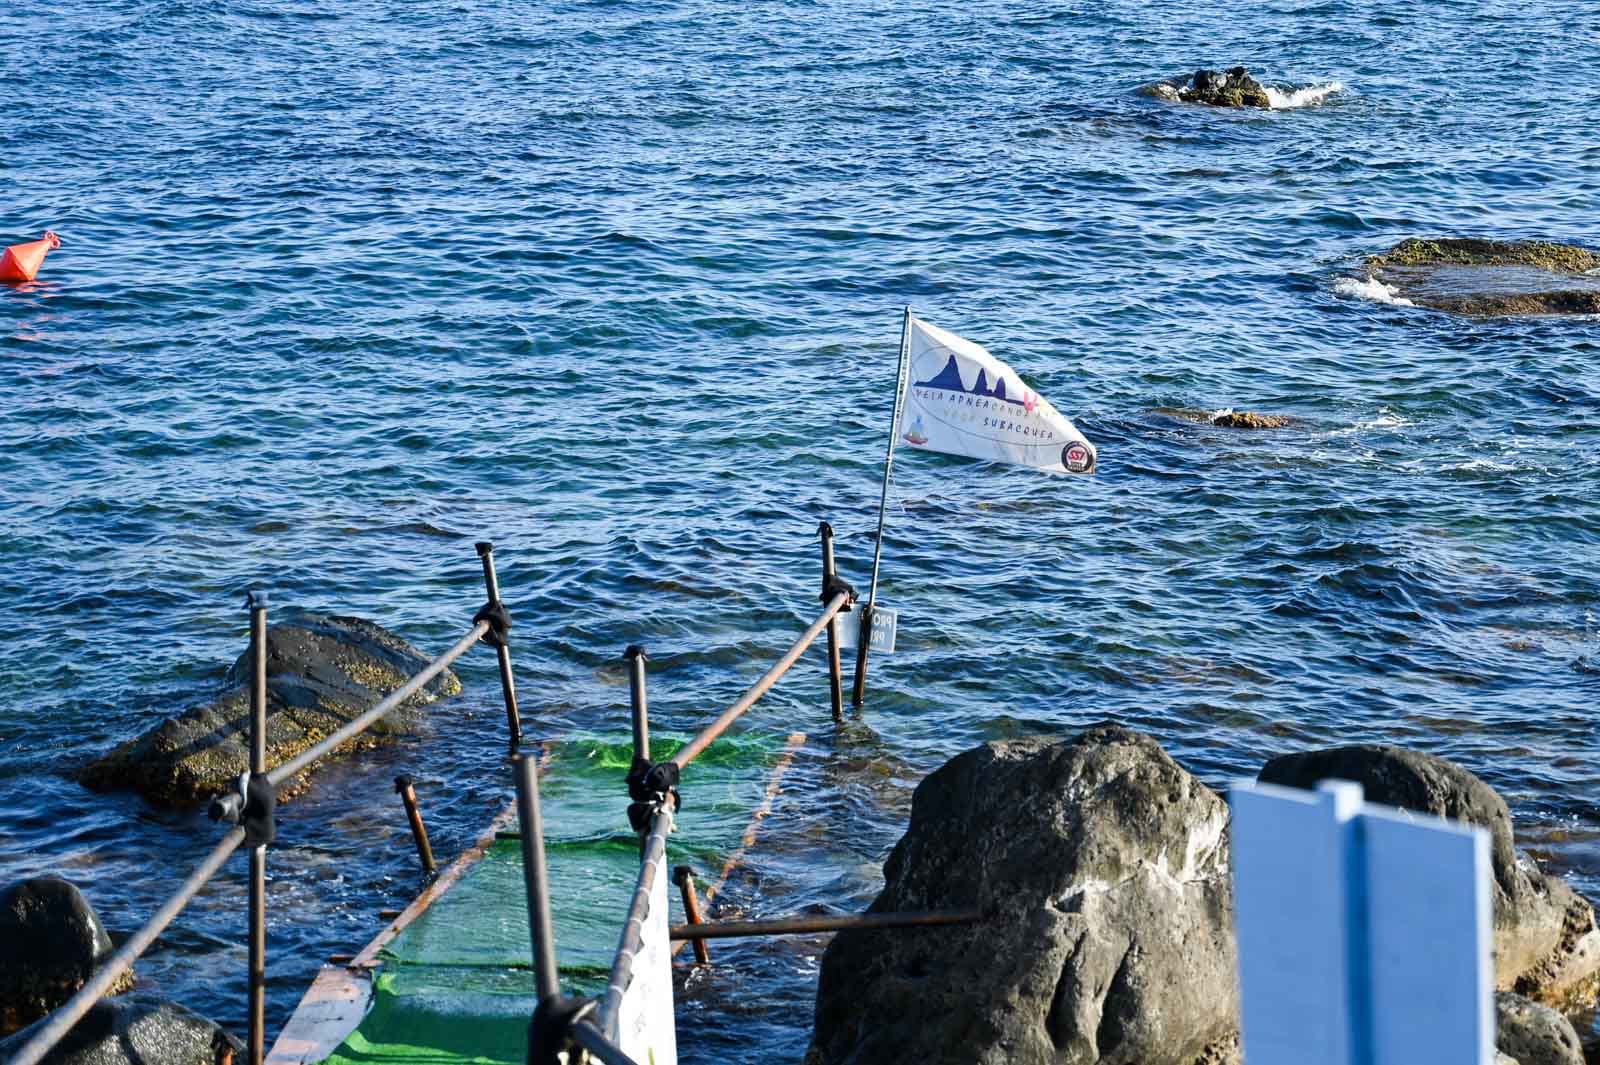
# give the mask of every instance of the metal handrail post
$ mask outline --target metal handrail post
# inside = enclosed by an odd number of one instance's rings
[[[843,723],[842,672],[838,628],[838,619],[836,615],[829,619],[827,627],[827,646],[832,717],[835,723]],[[818,527],[822,550],[822,591],[825,596],[837,580],[834,551],[834,531],[829,522],[823,520]]]
[[[513,759],[517,796],[526,899],[528,911],[532,954],[538,997],[541,1002],[553,999],[560,992],[550,907],[549,887],[537,777],[537,757],[524,753]]]
[[[250,847],[248,907],[249,936],[248,955],[248,1065],[261,1065],[264,1058],[265,992],[265,891],[266,843],[258,843]],[[250,772],[254,776],[266,773],[267,648],[266,593],[257,591],[249,595],[252,664],[253,670],[250,700]]]
[[[624,651],[629,663],[632,732],[635,766],[650,759],[648,713],[646,687],[646,664],[648,657],[644,648],[638,645],[631,645]]]
[[[520,715],[508,644],[503,641],[496,645],[497,656],[510,738],[510,748],[514,752],[519,748],[522,738]],[[488,600],[491,607],[501,602],[493,555],[493,544],[489,542],[478,542],[475,546],[482,563]]]

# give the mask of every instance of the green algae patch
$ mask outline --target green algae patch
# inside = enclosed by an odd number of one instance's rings
[[[1388,252],[1367,258],[1368,265],[1373,267],[1447,265],[1495,267],[1500,266],[1527,266],[1558,273],[1582,274],[1600,268],[1600,257],[1590,250],[1576,246],[1542,241],[1499,241],[1468,238],[1448,238],[1425,240],[1412,238],[1401,242]]]
[[[1600,254],[1582,247],[1546,241],[1502,241],[1467,238],[1443,238],[1431,240],[1409,239],[1363,261],[1369,278],[1382,283],[1396,300],[1464,316],[1582,315],[1600,314]]]

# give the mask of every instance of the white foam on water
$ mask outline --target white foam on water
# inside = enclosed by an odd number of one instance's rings
[[[1269,86],[1263,86],[1272,109],[1290,109],[1320,104],[1328,97],[1344,90],[1343,83],[1336,81],[1324,84],[1286,91]]]
[[[1375,278],[1362,279],[1350,278],[1341,278],[1334,283],[1333,290],[1336,294],[1366,299],[1395,306],[1410,307],[1415,306],[1413,302],[1397,295],[1396,289]]]

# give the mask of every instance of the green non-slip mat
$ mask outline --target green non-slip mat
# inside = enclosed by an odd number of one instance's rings
[[[328,1061],[339,1063],[406,1061],[412,1063],[525,1062],[527,1025],[535,1003],[520,840],[501,839],[453,886],[384,948],[370,1012]],[[627,825],[625,776],[631,759],[631,745],[575,738],[557,743],[540,784],[555,935],[563,990],[570,994],[593,995],[603,989],[639,869],[638,841]],[[682,774],[683,806],[668,847],[669,864],[689,863],[708,873],[735,849],[752,812],[763,800],[769,769],[783,746],[777,737],[748,735],[716,742]],[[681,743],[664,740],[651,744],[656,759],[668,758]]]

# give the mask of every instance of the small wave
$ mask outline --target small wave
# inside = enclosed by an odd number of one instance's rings
[[[1375,278],[1362,279],[1352,278],[1342,278],[1334,283],[1334,292],[1339,295],[1361,298],[1395,306],[1410,307],[1416,306],[1411,300],[1398,296],[1395,288]]]
[[[1318,105],[1329,96],[1344,91],[1342,82],[1334,81],[1321,85],[1317,85],[1286,91],[1269,86],[1263,86],[1272,109],[1287,109]]]

